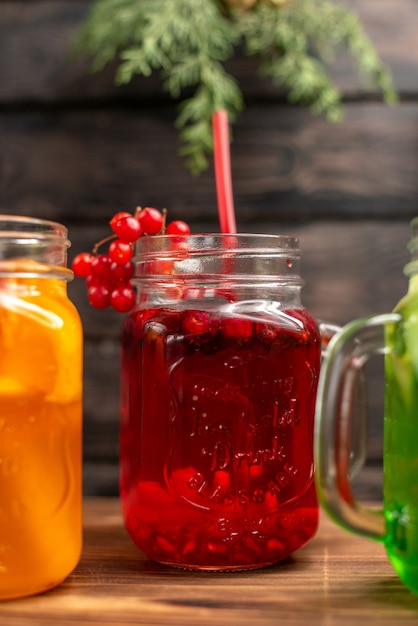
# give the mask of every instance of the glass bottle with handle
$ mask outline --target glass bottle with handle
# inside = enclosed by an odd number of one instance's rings
[[[409,279],[409,290],[392,312],[358,319],[346,325],[331,339],[319,382],[315,423],[315,457],[317,490],[320,501],[329,515],[338,523],[348,530],[383,543],[392,566],[406,586],[414,593],[418,593],[418,217],[411,222],[413,234],[410,244],[411,260],[404,269]],[[367,361],[376,354],[384,355],[385,386],[384,409],[383,492],[383,508],[367,508],[354,497],[348,471],[350,432],[356,416],[353,408],[355,384]]]
[[[274,235],[207,235],[143,237],[137,244],[135,283],[138,291],[138,304],[125,321],[122,344],[121,499],[125,523],[131,537],[148,557],[163,563],[189,569],[220,570],[252,569],[280,561],[307,542],[316,532],[318,509],[313,477],[313,422],[317,381],[320,367],[321,341],[318,325],[301,304],[300,249],[296,238]],[[332,333],[334,329],[321,325],[324,332]]]

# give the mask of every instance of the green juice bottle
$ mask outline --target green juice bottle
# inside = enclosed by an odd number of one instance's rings
[[[411,261],[404,267],[409,279],[408,291],[393,310],[401,316],[399,324],[387,327],[386,340],[388,350],[385,356],[385,380],[384,455],[384,505],[387,523],[387,536],[385,543],[388,554],[394,568],[400,577],[409,588],[418,593],[418,217],[411,222],[413,235],[408,247],[411,253]]]
[[[409,289],[392,312],[362,318],[345,325],[330,341],[321,371],[318,390],[315,420],[315,469],[318,498],[326,512],[340,525],[348,530],[383,543],[391,563],[398,576],[411,591],[418,595],[418,217],[412,221],[412,238],[408,246],[411,253],[411,260],[404,269],[409,279]],[[384,436],[383,465],[383,508],[368,508],[355,499],[350,482],[351,446],[353,432],[364,432],[364,420],[367,416],[367,405],[363,412],[359,411],[357,392],[365,374],[364,365],[375,354],[384,354],[385,364]]]

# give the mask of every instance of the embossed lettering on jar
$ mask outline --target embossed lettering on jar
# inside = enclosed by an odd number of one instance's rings
[[[125,524],[133,540],[148,557],[162,563],[193,569],[231,570],[261,567],[284,559],[312,537],[317,527],[318,509],[313,479],[313,418],[320,357],[320,340],[317,325],[300,303],[299,242],[291,237],[260,235],[195,235],[182,238],[163,236],[144,238],[137,243],[136,276],[139,303],[125,321],[122,344],[121,494]]]

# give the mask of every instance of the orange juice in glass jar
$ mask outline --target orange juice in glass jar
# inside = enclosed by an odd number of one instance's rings
[[[77,310],[67,297],[67,281],[72,278],[72,272],[66,267],[68,242],[66,227],[54,222],[17,216],[1,215],[0,220],[0,599],[29,595],[47,590],[63,581],[78,563],[82,544],[81,503],[82,382],[82,330]]]

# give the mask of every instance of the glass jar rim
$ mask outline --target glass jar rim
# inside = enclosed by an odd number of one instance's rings
[[[16,215],[0,214],[0,272],[2,276],[15,277],[50,277],[63,278],[68,281],[72,279],[73,275],[72,271],[67,268],[67,250],[71,244],[68,238],[68,231],[65,226],[55,221],[34,217]]]
[[[287,254],[293,254],[298,255],[300,252],[300,245],[299,238],[294,236],[288,235],[264,233],[213,233],[209,232],[196,234],[192,233],[185,235],[178,234],[172,235],[165,234],[139,238],[136,244],[135,252],[137,255],[150,253],[164,249],[164,244],[170,243],[183,242],[189,244],[184,248],[192,252],[201,250],[207,252],[215,251],[218,249],[223,252],[227,251],[232,252],[235,250],[242,252],[246,250],[260,253],[264,250],[273,252]],[[226,244],[219,245],[222,242],[226,242]]]
[[[0,214],[0,237],[7,238],[19,238],[34,237],[38,238],[49,237],[56,237],[63,240],[63,244],[69,247],[69,242],[67,238],[68,230],[65,226],[55,221],[46,219],[19,215]]]
[[[299,274],[299,263],[301,255],[298,238],[286,235],[239,233],[235,234],[219,233],[203,233],[182,235],[161,235],[141,237],[136,243],[134,260],[135,268],[135,281],[146,284],[194,281],[209,282],[223,282],[227,275],[229,281],[255,285],[264,283],[299,286],[303,284]]]

